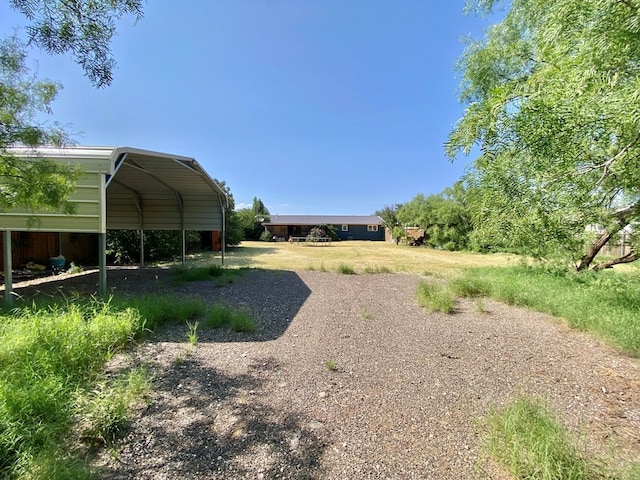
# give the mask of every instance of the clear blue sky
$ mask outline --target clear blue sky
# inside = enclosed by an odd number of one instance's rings
[[[121,20],[112,46],[118,65],[112,86],[96,91],[69,56],[48,57],[34,50],[39,76],[59,81],[65,86],[55,104],[53,118],[67,125],[79,144],[125,146],[168,152],[196,158],[211,176],[227,182],[239,208],[250,204],[254,196],[261,198],[272,214],[371,214],[385,205],[406,202],[419,193],[437,193],[460,178],[469,159],[462,157],[452,165],[444,155],[443,142],[464,109],[457,102],[458,79],[453,68],[463,49],[462,37],[480,38],[491,20],[463,14],[464,0],[197,0],[185,1],[149,0],[144,7],[144,18],[134,26],[133,18]],[[0,2],[1,33],[6,35],[25,21],[4,2]]]

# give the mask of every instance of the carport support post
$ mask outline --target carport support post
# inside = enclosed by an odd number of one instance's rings
[[[182,229],[182,263],[183,267],[185,265],[186,257],[186,230]]]
[[[145,253],[144,244],[145,246],[144,239],[144,230],[140,228],[140,263],[140,267],[144,267],[145,265]]]
[[[98,245],[99,253],[98,251],[99,261],[99,272],[98,293],[102,298],[106,298],[107,294],[107,286],[106,263],[106,233],[104,232],[98,234]]]
[[[4,271],[5,297],[5,303],[7,307],[11,307],[13,305],[12,278],[12,259],[11,236],[11,231],[5,230],[3,233],[3,249]]]

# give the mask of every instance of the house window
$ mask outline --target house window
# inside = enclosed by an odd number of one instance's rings
[[[367,231],[372,232],[377,232],[378,230],[378,225],[368,225],[367,227]]]
[[[343,232],[347,232],[348,230],[348,225],[342,225],[342,230]]]

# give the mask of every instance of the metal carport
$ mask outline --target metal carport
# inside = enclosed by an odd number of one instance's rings
[[[97,233],[99,240],[99,293],[106,295],[106,231],[112,229],[151,230],[175,230],[183,233],[187,230],[209,231],[218,230],[222,233],[222,256],[224,260],[226,194],[220,187],[193,158],[127,147],[97,147],[69,146],[64,148],[44,147],[36,149],[17,147],[11,149],[12,154],[27,161],[45,159],[63,163],[80,164],[83,174],[70,198],[78,210],[72,215],[54,212],[15,210],[0,212],[0,228],[3,232],[3,250],[5,285],[5,301],[12,304],[12,268],[11,231],[26,231]],[[142,256],[144,260],[144,246],[141,245]]]

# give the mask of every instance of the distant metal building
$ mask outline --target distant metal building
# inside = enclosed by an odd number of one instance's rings
[[[0,213],[0,228],[3,232],[2,241],[6,299],[10,304],[13,260],[12,243],[16,231],[25,234],[46,232],[71,233],[89,233],[97,235],[100,272],[100,293],[106,293],[106,230],[172,230],[184,232],[188,230],[217,232],[222,239],[223,257],[224,250],[226,194],[193,158],[127,147],[93,147],[71,146],[60,148],[13,148],[12,153],[26,162],[41,159],[80,165],[83,174],[69,200],[76,206],[77,212],[71,215],[59,212],[13,210]],[[141,243],[142,260],[144,264],[144,244]]]
[[[335,228],[338,237],[342,240],[362,240],[385,241],[385,228],[383,220],[377,215],[364,216],[358,215],[271,215],[269,220],[261,224],[273,235],[279,239],[288,240],[292,237],[305,237],[314,226],[331,225]]]

